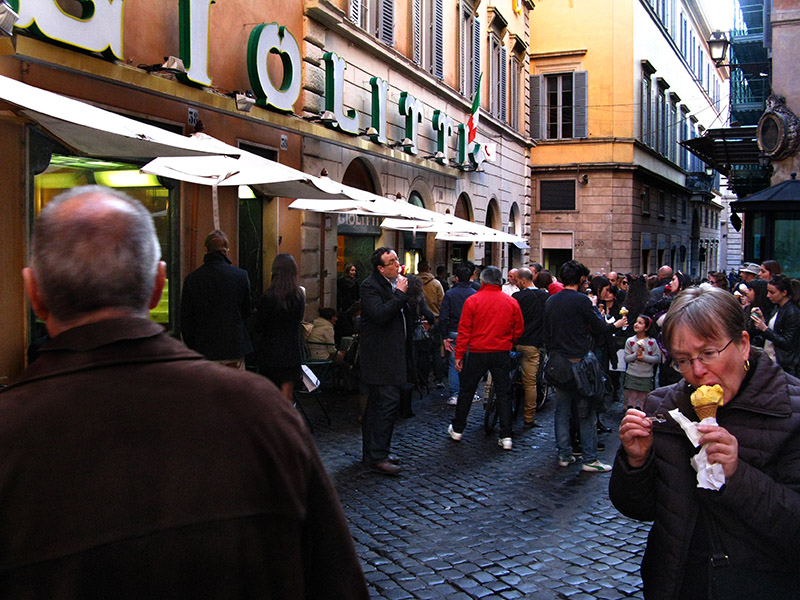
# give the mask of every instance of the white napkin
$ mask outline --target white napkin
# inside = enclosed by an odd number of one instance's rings
[[[698,487],[718,491],[726,482],[722,466],[717,463],[710,464],[707,455],[706,446],[703,446],[699,452],[691,459],[691,464],[697,473]],[[699,423],[689,420],[677,408],[669,411],[670,416],[679,424],[695,447],[699,444],[700,433],[696,430],[698,425],[719,425],[714,417],[707,417]]]

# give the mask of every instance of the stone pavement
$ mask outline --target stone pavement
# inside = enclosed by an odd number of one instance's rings
[[[327,426],[317,405],[307,397],[303,403],[314,427],[317,445],[340,494],[373,599],[435,599],[514,598],[587,600],[592,599],[642,598],[639,567],[649,525],[625,518],[612,507],[607,492],[609,474],[583,473],[577,465],[559,468],[555,450],[552,403],[547,403],[536,418],[544,427],[523,430],[520,423],[515,427],[513,451],[503,451],[497,444],[497,434],[484,434],[482,403],[473,404],[462,442],[452,442],[445,431],[455,408],[444,403],[444,395],[433,389],[426,397],[414,397],[415,417],[398,421],[393,438],[393,453],[400,458],[405,469],[400,477],[390,478],[367,470],[360,464],[361,440],[357,401],[352,397],[329,395],[325,401],[333,422]],[[599,457],[610,464],[619,441],[615,432],[599,436],[608,446]],[[603,419],[616,430],[623,409],[618,403]]]

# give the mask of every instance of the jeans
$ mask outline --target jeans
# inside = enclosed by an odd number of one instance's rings
[[[517,350],[522,356],[521,360],[522,378],[524,389],[524,421],[527,423],[533,423],[535,419],[537,400],[537,375],[539,367],[540,357],[539,349],[534,346],[521,345],[517,344]]]
[[[572,448],[570,436],[570,422],[573,412],[573,404],[578,402],[579,398],[576,392],[565,388],[553,387],[556,408],[555,417],[555,431],[559,460],[568,461],[572,454]],[[590,463],[597,460],[597,446],[596,411],[590,402],[588,412],[583,418],[579,418],[579,428],[583,450],[583,463]]]
[[[449,391],[450,397],[457,397],[460,389],[460,381],[459,374],[455,368],[455,362],[454,351],[448,352],[449,368]],[[455,332],[449,332],[448,336],[452,341],[452,346],[454,350],[458,334],[456,330]]]
[[[454,430],[460,434],[465,429],[468,415],[472,404],[474,394],[481,379],[488,370],[491,374],[493,379],[498,407],[500,426],[499,438],[511,437],[512,431],[512,421],[510,369],[511,362],[510,352],[500,352],[479,353],[471,352],[466,355],[461,373],[461,383],[455,415],[452,424]]]
[[[367,463],[373,463],[385,461],[389,455],[394,424],[401,402],[401,386],[395,385],[370,385],[366,408],[362,420],[362,460]]]

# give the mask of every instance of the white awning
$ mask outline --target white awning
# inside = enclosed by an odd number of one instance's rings
[[[348,199],[349,197],[341,192],[341,186],[330,179],[312,176],[280,163],[266,159],[248,152],[239,150],[241,154],[239,158],[224,156],[158,157],[141,168],[142,172],[148,173],[197,184],[213,186],[233,186],[248,185],[260,192],[267,195],[291,198],[302,197],[316,199],[327,199],[331,198]]]
[[[192,156],[225,153],[206,140],[181,135],[131,119],[71,98],[32,86],[11,78],[0,76],[0,99],[10,105],[13,111],[39,124],[44,130],[69,148],[82,155],[144,160],[159,156]]]
[[[449,216],[410,204],[401,200],[391,200],[379,195],[342,184],[334,184],[346,200],[334,199],[316,201],[304,198],[299,199],[288,205],[290,209],[306,210],[327,213],[345,213],[392,217],[417,222],[428,223],[432,221],[445,221]]]
[[[478,241],[506,243],[511,243],[521,247],[528,247],[524,238],[497,230],[450,215],[440,215],[445,219],[434,222],[429,222],[407,219],[385,219],[381,224],[382,228],[425,233],[436,233],[436,240],[441,240],[467,243]]]

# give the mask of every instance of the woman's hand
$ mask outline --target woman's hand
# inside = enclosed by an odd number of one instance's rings
[[[698,425],[698,431],[702,434],[699,440],[700,445],[706,446],[706,452],[710,463],[716,463],[721,465],[726,478],[730,478],[736,471],[738,467],[738,440],[723,427],[712,425]]]
[[[763,319],[759,317],[755,312],[751,312],[751,317],[757,329],[764,331],[767,329],[767,325]]]
[[[653,439],[652,422],[641,410],[629,409],[624,416],[620,425],[620,439],[629,464],[635,468],[643,466],[652,450]]]

